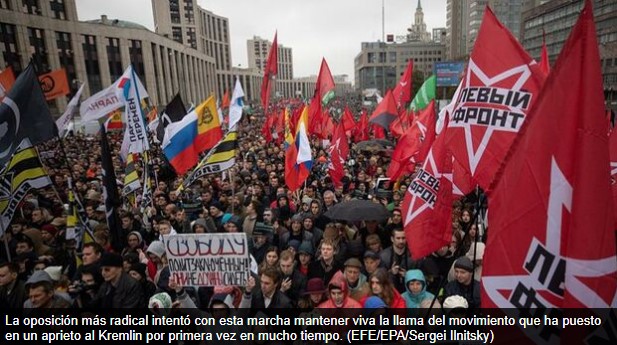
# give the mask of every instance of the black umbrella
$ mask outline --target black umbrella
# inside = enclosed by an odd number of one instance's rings
[[[335,205],[328,210],[324,215],[329,218],[335,220],[343,220],[352,222],[355,221],[370,220],[383,221],[389,217],[389,213],[382,204],[366,200],[350,200],[352,201],[343,202]]]
[[[370,140],[364,141],[357,143],[355,147],[356,151],[363,151],[374,152],[383,151],[390,147],[394,147],[393,143],[387,140],[383,139],[374,139]]]

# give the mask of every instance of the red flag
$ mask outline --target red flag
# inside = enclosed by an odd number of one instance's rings
[[[394,121],[398,115],[396,104],[391,89],[386,94],[386,95],[383,99],[377,106],[370,118],[368,123],[373,123],[378,125],[386,129],[389,127],[390,123]]]
[[[319,100],[317,96],[318,91],[316,89],[315,96],[311,100],[309,108],[309,134],[314,135],[320,135],[321,129],[322,116],[321,105]]]
[[[386,137],[385,130],[381,126],[374,124],[372,124],[372,127],[374,139],[385,139]]]
[[[541,52],[540,67],[541,71],[547,76],[549,74],[550,70],[550,64],[548,56],[547,48],[545,40],[545,35],[543,31],[543,43]]]
[[[0,98],[2,98],[11,88],[15,82],[15,76],[12,67],[9,66],[9,67],[0,72]]]
[[[341,122],[343,126],[345,132],[349,131],[355,128],[356,124],[353,115],[348,107],[349,106],[345,106]]]
[[[563,48],[533,109],[531,120],[525,124],[522,135],[515,146],[490,199],[490,216],[491,231],[485,251],[482,279],[484,287],[482,307],[519,308],[605,308],[617,306],[617,264],[612,197],[610,189],[609,156],[604,115],[603,87],[596,32],[591,9],[591,0],[587,0],[579,18]],[[534,328],[536,336],[543,328]]]
[[[274,83],[274,79],[278,72],[277,65],[277,52],[278,48],[277,39],[277,32],[275,32],[275,36],[272,45],[268,54],[268,57],[266,67],[264,71],[264,76],[262,84],[261,93],[261,100],[264,112],[267,112],[269,104],[270,93],[272,86]]]
[[[299,178],[298,174],[296,170],[296,165],[297,157],[298,153],[296,145],[290,145],[286,148],[285,155],[285,183],[290,190],[297,190],[299,187]]]
[[[323,123],[322,132],[323,139],[331,138],[333,133],[334,133],[335,127],[331,116],[329,116],[327,112],[324,112],[324,115],[323,115],[325,119]]]
[[[230,104],[230,100],[229,91],[228,89],[224,94],[221,103],[221,109],[224,109],[229,108]]]
[[[404,108],[406,103],[408,103],[412,98],[412,83],[413,63],[413,59],[409,59],[407,67],[399,82],[393,90],[393,95],[398,109]]]
[[[612,186],[613,201],[614,211],[616,221],[615,228],[617,228],[617,130],[613,130],[610,134],[609,142],[610,160],[611,188]]]
[[[487,191],[503,161],[537,96],[545,76],[534,61],[520,45],[517,40],[497,19],[489,7],[487,7],[468,65],[459,96],[456,100],[450,117],[448,146],[457,160],[461,163],[462,167],[470,172],[477,183]]]
[[[335,95],[334,91],[335,87],[335,83],[325,58],[323,58],[320,68],[318,79],[316,85],[316,93],[319,97],[320,102],[321,106],[325,107]]]
[[[262,128],[261,132],[266,142],[271,142],[273,138],[272,137],[272,132],[273,122],[275,121],[275,117],[273,113],[269,113],[271,114],[267,115]]]
[[[336,129],[333,135],[332,142],[328,149],[330,158],[330,162],[328,167],[328,171],[334,185],[338,187],[343,185],[341,181],[344,176],[344,166],[349,154],[349,147],[343,124],[339,123],[336,127]]]
[[[365,110],[363,110],[359,120],[358,125],[354,134],[354,142],[358,143],[362,141],[369,140],[369,133],[368,116]]]
[[[428,154],[428,151],[433,144],[436,135],[435,130],[437,119],[435,111],[435,103],[433,99],[426,108],[421,110],[417,119],[409,130],[399,140],[392,154],[392,159],[387,171],[387,175],[393,180],[396,180],[403,174],[412,172],[416,163],[423,162]]]
[[[452,186],[448,175],[451,175],[452,163],[451,155],[445,146],[446,128],[444,128],[433,144],[424,163],[422,168],[416,175],[405,194],[402,209],[405,231],[408,247],[414,260],[422,258],[450,243],[452,235],[451,211],[452,207]]]

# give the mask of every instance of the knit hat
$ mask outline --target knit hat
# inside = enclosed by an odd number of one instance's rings
[[[227,222],[228,223],[232,223],[240,230],[242,230],[242,225],[241,220],[239,216],[234,215],[232,216],[231,216]]]
[[[56,227],[50,224],[46,224],[41,227],[41,231],[43,231],[47,232],[53,237],[57,234],[58,230]]]
[[[313,247],[311,243],[307,241],[303,241],[298,248],[298,253],[303,253],[308,254],[312,256],[314,255],[314,251]]]
[[[273,230],[272,226],[266,224],[261,222],[257,222],[253,231],[253,235],[267,235],[273,232]]]
[[[44,270],[40,270],[34,272],[27,281],[25,285],[34,284],[42,282],[45,282],[52,283],[53,281],[49,274],[45,271]]]
[[[322,279],[320,278],[312,278],[308,280],[304,293],[304,295],[306,295],[315,293],[322,293],[326,292],[326,290]]]
[[[380,297],[376,296],[372,296],[368,298],[367,298],[364,304],[364,308],[370,309],[385,308],[387,307],[387,305]]]
[[[365,252],[363,257],[365,258],[380,259],[380,258],[379,254],[369,250]]]
[[[143,241],[143,238],[140,232],[138,231],[132,231],[127,235],[127,239],[130,235],[134,235],[138,238],[140,245]]]
[[[362,268],[362,265],[360,261],[356,258],[350,258],[346,260],[344,264],[344,267],[351,267]]]
[[[49,273],[48,274],[52,280],[57,282],[58,281],[60,280],[62,273],[62,266],[49,266],[42,270],[47,273]]]
[[[207,231],[207,225],[206,220],[202,218],[198,218],[193,222],[192,227],[193,232],[195,232],[195,227],[198,225],[202,226],[205,230],[206,229],[205,231]]]
[[[223,224],[224,224],[230,221],[232,217],[232,215],[228,213],[225,213],[222,217],[221,219],[222,223]]]
[[[303,218],[302,215],[298,214],[296,214],[292,216],[291,219],[292,222],[297,222],[301,223],[303,222]]]
[[[221,203],[217,201],[213,201],[210,205],[210,207],[214,207],[221,211],[224,211],[223,207]]]
[[[136,264],[132,264],[129,271],[134,271],[141,275],[143,279],[147,277],[146,273],[147,265],[142,263],[134,263]]]
[[[165,254],[165,245],[160,241],[153,241],[148,247],[146,253],[151,253],[155,255],[160,258]]]
[[[446,309],[463,308],[467,309],[468,308],[468,304],[467,300],[463,297],[459,295],[448,296],[444,301],[443,306]]]
[[[100,260],[100,266],[103,267],[123,267],[123,261],[122,257],[118,254],[114,253],[107,253],[103,254]]]
[[[309,196],[304,196],[302,199],[302,204],[308,204],[310,205],[312,201],[312,198],[308,197]]]
[[[297,252],[299,248],[301,244],[302,243],[298,240],[295,239],[288,241],[288,248],[293,247]]]
[[[462,256],[455,261],[454,268],[464,269],[465,270],[469,272],[473,272],[473,264],[469,258],[464,256]]]
[[[148,304],[148,308],[151,309],[156,310],[157,314],[162,315],[168,315],[171,309],[172,304],[172,300],[169,294],[165,292],[161,292],[156,294],[151,297]]]

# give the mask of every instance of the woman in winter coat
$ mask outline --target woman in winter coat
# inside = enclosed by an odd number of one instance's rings
[[[430,308],[435,296],[431,293],[427,291],[427,284],[423,272],[417,269],[407,270],[405,277],[405,286],[407,291],[402,294],[402,296],[406,303],[406,307],[411,309],[426,308]],[[438,301],[436,299],[432,307],[434,309],[440,309],[441,307]]]

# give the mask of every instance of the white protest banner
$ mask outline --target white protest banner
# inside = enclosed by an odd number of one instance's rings
[[[213,234],[188,234],[172,235],[165,238],[166,251],[171,275],[169,279],[174,279],[182,286],[244,286],[250,275],[250,258],[247,238],[245,233],[217,233]]]

